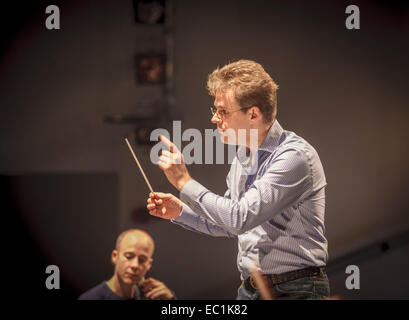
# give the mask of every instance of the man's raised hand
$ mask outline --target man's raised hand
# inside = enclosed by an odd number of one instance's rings
[[[174,143],[169,140],[165,136],[161,135],[160,138],[161,140],[169,150],[163,150],[159,158],[158,166],[163,170],[168,180],[174,187],[180,191],[186,183],[192,179],[188,172],[188,171],[184,162],[183,155]]]

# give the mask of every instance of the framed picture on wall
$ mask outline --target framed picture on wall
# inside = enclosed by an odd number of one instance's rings
[[[138,83],[143,84],[161,84],[165,83],[166,79],[166,58],[165,54],[153,53],[149,53],[143,54],[136,55],[135,61],[136,67],[136,75]]]
[[[133,0],[134,11],[135,17],[135,22],[138,24],[147,24],[152,25],[159,24],[163,24],[165,20],[165,0]]]

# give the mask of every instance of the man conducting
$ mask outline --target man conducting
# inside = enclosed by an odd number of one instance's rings
[[[115,267],[114,274],[108,281],[104,281],[95,287],[82,294],[78,300],[131,300],[154,299],[174,299],[174,294],[165,284],[158,280],[151,278],[145,280],[145,276],[151,267],[153,261],[152,257],[154,250],[154,243],[150,235],[143,231],[138,229],[130,229],[121,233],[116,240],[116,245],[111,255],[111,260]]]
[[[247,60],[240,60],[215,70],[209,75],[207,86],[209,92],[214,98],[211,122],[216,124],[222,142],[237,145],[238,149],[227,177],[227,190],[223,197],[213,193],[191,177],[183,161],[183,156],[176,146],[164,136],[159,137],[169,150],[163,150],[158,163],[171,184],[180,191],[180,199],[169,193],[151,193],[147,201],[149,214],[170,220],[188,229],[214,236],[238,237],[238,268],[241,274],[242,283],[238,291],[237,299],[261,299],[251,272],[255,265],[269,285],[276,299],[320,299],[329,296],[329,283],[325,269],[327,258],[327,241],[324,235],[325,191],[326,181],[323,168],[316,150],[305,140],[294,133],[283,129],[276,119],[277,109],[277,85],[259,63]],[[251,131],[256,132],[257,144],[251,143]],[[238,138],[244,129],[245,139]],[[247,154],[251,161],[247,161]]]

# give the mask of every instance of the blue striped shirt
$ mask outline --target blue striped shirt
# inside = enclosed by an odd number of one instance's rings
[[[195,180],[191,180],[185,184],[180,193],[180,198],[184,205],[180,216],[172,221],[190,230],[214,236],[238,237],[238,251],[237,264],[243,280],[249,277],[252,264],[258,265],[263,274],[278,274],[311,266],[325,266],[327,259],[327,241],[324,235],[325,193],[326,180],[321,162],[315,149],[305,140],[292,132],[284,130],[275,119],[257,152],[256,171],[249,171],[242,156],[245,147],[240,147],[232,164],[226,180],[228,188],[224,196],[214,194]]]

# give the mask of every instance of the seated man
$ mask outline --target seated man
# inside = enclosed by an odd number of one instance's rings
[[[115,248],[112,252],[111,259],[115,267],[113,275],[110,280],[104,281],[95,287],[82,294],[78,300],[132,300],[155,299],[175,299],[174,294],[165,284],[158,280],[152,278],[144,279],[145,275],[151,267],[153,261],[152,257],[154,249],[154,243],[150,235],[141,230],[135,229],[130,229],[121,233],[117,238]]]

